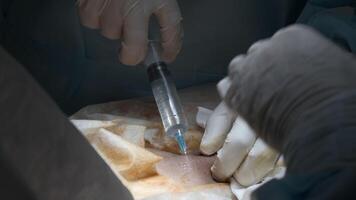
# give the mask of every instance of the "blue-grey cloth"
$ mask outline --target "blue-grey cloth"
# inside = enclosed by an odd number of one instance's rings
[[[307,3],[301,15],[298,20],[299,23],[303,23],[313,27],[332,40],[341,46],[349,51],[356,52],[356,25],[355,6],[356,0],[311,0],[307,2]]]

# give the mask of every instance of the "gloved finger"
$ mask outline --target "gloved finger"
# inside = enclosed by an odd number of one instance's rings
[[[130,10],[125,17],[124,21],[123,34],[123,40],[121,44],[121,49],[119,58],[122,63],[128,65],[136,65],[140,63],[145,57],[147,52],[148,38],[148,32],[149,16],[152,14],[144,7],[146,6],[142,5],[144,1],[140,1],[131,6]]]
[[[247,54],[250,54],[258,50],[263,50],[267,45],[268,47],[269,40],[267,39],[263,39],[265,40],[261,40],[256,42],[252,45],[251,46],[248,50]]]
[[[95,29],[99,28],[100,25],[99,20],[100,16],[106,5],[107,1],[108,0],[78,0],[79,15],[80,17],[81,24],[89,28]]]
[[[280,155],[276,163],[277,168],[278,167],[283,166],[287,166],[285,164],[283,155]]]
[[[227,93],[227,92],[231,85],[231,81],[229,77],[227,77],[223,79],[217,84],[217,87],[219,94],[221,98],[224,98]]]
[[[198,111],[196,115],[196,121],[197,125],[203,128],[207,127],[206,126],[206,124],[211,115],[212,115],[213,111],[202,107],[198,107]]]
[[[161,45],[163,50],[162,55],[162,59],[167,62],[173,62],[181,49],[182,44],[183,32],[183,28],[181,23],[182,19],[181,13],[178,4],[176,0],[159,0],[155,2],[159,5],[156,5],[157,8],[154,12],[158,19],[160,25],[161,39]]]
[[[221,102],[216,108],[213,113],[209,118],[207,122],[204,134],[200,145],[200,149],[203,154],[207,155],[211,155],[215,153],[222,147],[227,135],[231,128],[236,116],[236,114],[231,111],[224,102]]]
[[[224,181],[231,177],[239,166],[240,166],[244,159],[251,149],[253,145],[256,140],[256,136],[254,132],[247,123],[246,121],[239,117],[238,116],[231,130],[228,135],[226,140],[222,148],[218,151],[217,158],[213,165],[211,169],[212,170],[212,174],[215,179],[219,181]]]
[[[263,180],[264,177],[272,170],[273,170],[280,155],[261,140],[263,139],[257,139],[251,150],[242,164],[239,168],[234,174],[234,178],[243,186],[249,186],[257,183]]]
[[[239,92],[234,88],[238,88],[239,84],[239,80],[241,80],[241,77],[236,77],[240,74],[234,72],[238,71],[237,72],[241,70],[245,65],[246,59],[246,55],[242,54],[235,57],[230,63],[228,69],[229,67],[229,75],[219,83],[218,88],[218,90],[221,96],[225,101],[228,106],[233,109],[237,108],[233,106],[231,102],[235,100],[238,96]],[[227,85],[224,88],[223,85]]]
[[[120,9],[122,6],[122,1],[114,0],[109,2],[111,3],[110,4],[106,6],[100,18],[100,20],[101,34],[106,37],[110,39],[120,39],[121,37],[123,22],[123,16]]]
[[[233,73],[233,72],[241,70],[242,67],[243,69],[246,59],[246,55],[242,54],[243,55],[239,55],[234,58],[230,63],[228,69],[229,67],[229,73]]]

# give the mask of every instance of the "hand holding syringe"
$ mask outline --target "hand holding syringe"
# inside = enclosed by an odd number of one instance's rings
[[[146,67],[154,97],[162,120],[165,132],[171,137],[175,138],[178,143],[180,150],[182,154],[187,154],[187,147],[185,142],[184,135],[188,128],[186,117],[185,117],[181,103],[177,93],[176,87],[172,78],[171,77],[166,65],[160,58],[160,47],[159,43],[154,41],[150,41],[147,55],[144,63]]]

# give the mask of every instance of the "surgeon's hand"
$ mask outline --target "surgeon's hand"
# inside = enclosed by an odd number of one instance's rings
[[[181,48],[182,39],[183,35],[183,31],[181,23],[182,19],[178,3],[174,0],[78,0],[80,18],[83,25],[93,29],[101,29],[101,34],[110,39],[121,39],[121,51],[119,57],[122,63],[129,65],[135,65],[140,63],[145,58],[147,49],[148,37],[148,31],[149,17],[153,14],[157,17],[160,25],[161,39],[161,44],[163,49],[162,58],[167,62],[171,62],[175,59]]]
[[[255,43],[246,54],[236,57],[230,64],[228,77],[222,82],[228,83],[226,89],[223,94],[225,102],[231,110],[237,111],[241,118],[245,119],[259,137],[272,147],[283,154],[288,173],[292,174],[315,173],[326,170],[343,168],[349,161],[354,159],[354,144],[349,141],[354,141],[354,135],[356,104],[356,60],[354,55],[346,51],[308,26],[296,25],[278,31],[272,38]],[[239,152],[232,152],[230,158],[236,157]],[[229,138],[238,137],[237,133]],[[229,165],[228,160],[223,163]]]
[[[219,181],[227,181],[232,175],[239,184],[247,187],[262,181],[274,168],[276,166],[279,154],[268,146],[259,138],[256,135],[244,119],[234,112],[222,101],[214,111],[209,118],[205,127],[205,132],[200,147],[202,153],[208,155],[213,154],[217,152],[217,158],[211,169],[214,178]],[[229,84],[225,81],[222,81],[218,86],[220,93],[227,89]]]
[[[229,76],[218,84],[218,89],[225,101],[218,106],[208,121],[201,145],[201,152],[209,155],[218,151],[218,157],[212,169],[213,176],[219,180],[224,180],[232,174],[240,184],[247,186],[256,183],[273,168],[278,154],[258,138],[262,138],[265,142],[284,155],[287,164],[293,162],[289,169],[299,168],[301,164],[310,165],[307,170],[319,165],[314,162],[320,159],[311,157],[321,150],[323,134],[330,134],[323,127],[332,126],[326,129],[331,130],[338,126],[341,117],[334,119],[335,113],[342,113],[347,110],[342,99],[351,95],[356,83],[356,68],[354,55],[348,53],[309,27],[298,25],[283,29],[275,34],[272,38],[260,41],[251,46],[247,54],[238,56],[229,65]],[[330,148],[325,144],[325,149]],[[303,151],[308,152],[301,155]],[[341,115],[346,118],[346,114]]]

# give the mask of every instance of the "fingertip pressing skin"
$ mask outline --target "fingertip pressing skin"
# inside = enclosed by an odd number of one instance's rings
[[[200,146],[200,149],[203,154],[207,155],[211,155],[215,153],[221,148],[224,143],[226,136],[231,128],[234,120],[235,118],[235,114],[231,112],[224,102],[223,102],[218,105],[218,106],[214,111],[212,115],[210,116],[206,126],[205,132],[202,139]]]
[[[241,164],[244,160],[244,159],[251,149],[256,139],[256,136],[254,132],[249,126],[242,118],[238,117],[235,122],[225,141],[224,145],[218,152],[217,158],[212,167],[212,174],[215,179],[219,181],[224,181],[231,177]]]

